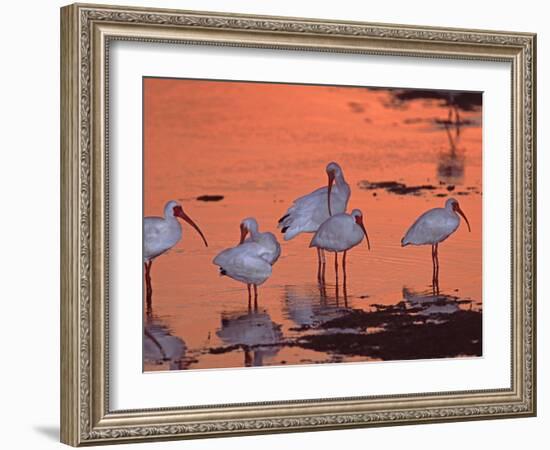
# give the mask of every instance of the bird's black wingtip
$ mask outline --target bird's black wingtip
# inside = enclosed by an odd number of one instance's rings
[[[287,229],[288,231],[289,226],[286,226],[282,228],[281,231],[282,234],[286,233]]]
[[[285,215],[281,217],[278,221],[279,224],[283,222],[285,219],[289,217],[289,214],[285,214]]]
[[[224,276],[227,275],[227,272],[225,271],[226,270],[220,267],[220,276]]]

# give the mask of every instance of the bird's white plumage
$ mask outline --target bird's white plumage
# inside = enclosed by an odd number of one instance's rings
[[[451,198],[447,200],[446,204],[444,208],[435,208],[427,211],[420,216],[416,220],[406,233],[401,242],[403,246],[410,245],[425,245],[429,244],[433,245],[441,242],[448,238],[457,229],[460,224],[460,219],[457,213],[453,209],[453,202],[457,201]]]
[[[345,251],[359,244],[364,239],[365,235],[361,227],[356,223],[356,216],[363,216],[359,210],[354,209],[351,214],[342,213],[334,215],[325,221],[319,228],[315,234],[310,244],[310,247],[315,247],[329,251],[340,252]]]
[[[166,204],[164,211],[164,218],[158,217],[145,217],[143,225],[144,261],[147,262],[164,253],[178,243],[182,236],[182,228],[173,211],[175,207],[179,205],[176,201],[171,201]]]
[[[321,224],[327,220],[330,216],[328,208],[328,187],[321,187],[310,193],[295,200],[281,220],[278,226],[284,230],[284,239],[289,240],[301,233],[309,233],[316,232]],[[334,173],[335,184],[331,191],[331,211],[333,215],[345,212],[346,211],[351,192],[350,188],[344,177],[343,172],[340,166],[334,162],[327,165],[327,173]]]
[[[241,282],[248,284],[259,285],[263,284],[272,274],[272,265],[276,262],[280,255],[281,249],[277,240],[273,234],[269,232],[260,232],[257,220],[252,217],[241,220],[241,234],[244,230],[251,235],[243,243],[231,248],[224,250],[214,258],[213,263],[219,267],[221,273]]]
[[[272,268],[266,257],[268,253],[264,247],[254,242],[246,242],[235,247],[224,250],[214,258],[213,263],[220,267],[221,273],[246,284],[261,285],[271,276]]]
[[[270,232],[260,232],[257,220],[251,217],[243,220],[241,224],[246,227],[250,234],[250,236],[244,242],[253,242],[263,247],[266,250],[259,255],[266,260],[269,264],[273,265],[278,259],[281,253],[281,247],[274,234]]]

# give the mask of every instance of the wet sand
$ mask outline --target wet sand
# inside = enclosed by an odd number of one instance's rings
[[[409,92],[378,89],[208,82],[202,81],[147,79],[145,83],[144,184],[144,215],[161,215],[166,200],[177,199],[205,233],[210,245],[207,249],[195,231],[183,223],[184,238],[175,248],[155,260],[152,271],[153,303],[149,317],[145,314],[144,325],[173,338],[167,341],[176,349],[174,358],[163,355],[154,342],[144,354],[144,370],[196,369],[252,366],[472,356],[481,356],[482,284],[482,227],[481,112],[475,98],[454,96],[459,118],[451,109],[448,95],[431,96],[405,95]],[[362,208],[372,247],[370,253],[364,243],[349,252],[346,291],[335,283],[331,254],[327,267],[327,285],[323,288],[316,284],[316,253],[308,247],[312,235],[302,235],[282,244],[282,256],[273,269],[273,276],[261,287],[257,310],[248,310],[246,286],[220,275],[211,261],[218,252],[239,242],[239,221],[248,216],[256,217],[262,230],[277,233],[276,224],[294,199],[326,184],[325,164],[333,160],[339,163],[352,190],[349,208]],[[462,226],[440,246],[440,294],[434,295],[431,286],[432,266],[429,247],[400,247],[400,238],[422,211],[443,205],[449,196],[458,199],[470,222],[472,233]]]

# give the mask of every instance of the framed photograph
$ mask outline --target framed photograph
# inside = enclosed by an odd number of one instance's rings
[[[529,33],[456,29],[76,4],[61,8],[62,317],[61,440],[73,446],[167,439],[178,439],[528,416],[536,415],[535,289],[536,35]]]

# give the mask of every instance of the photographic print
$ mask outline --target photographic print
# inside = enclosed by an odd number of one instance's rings
[[[534,33],[246,15],[240,14],[74,4],[61,8],[61,181],[60,441],[74,446],[509,418],[536,416],[536,97],[537,37]]]
[[[144,164],[143,245],[144,371],[208,369],[475,357],[482,355],[482,93],[451,90],[425,90],[396,87],[343,86],[145,77],[143,81],[143,152]]]

